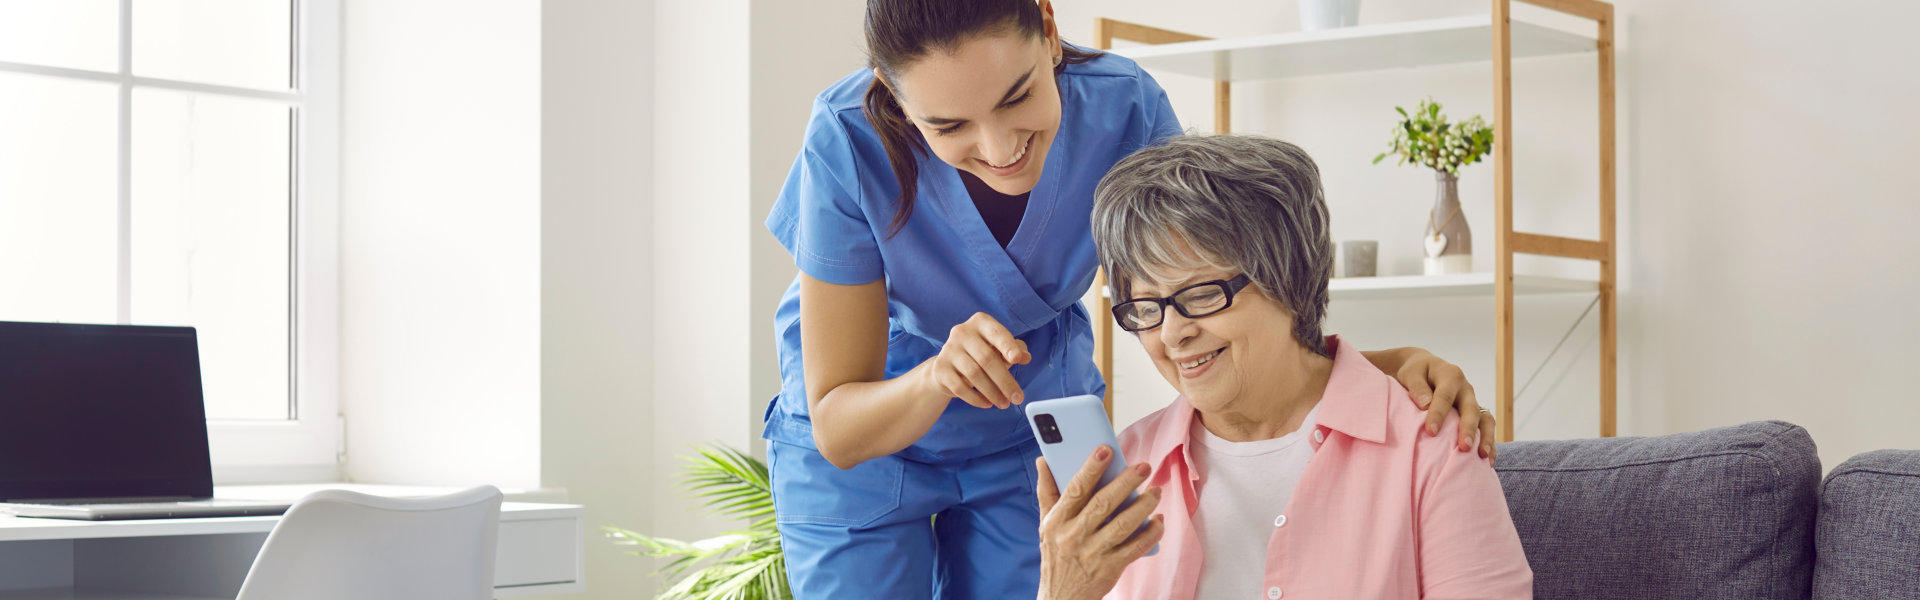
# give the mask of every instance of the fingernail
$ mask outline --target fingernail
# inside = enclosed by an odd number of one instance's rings
[[[1110,450],[1107,446],[1103,445],[1096,450],[1095,455],[1096,458],[1102,460],[1109,458],[1110,454]]]
[[[1024,402],[1024,393],[1016,393],[1013,400],[1015,404],[1020,404]]]
[[[1149,466],[1145,463],[1140,463],[1135,466],[1135,471],[1139,474],[1143,476],[1148,475],[1150,471]]]
[[[1429,423],[1426,428],[1430,435],[1437,435],[1438,431],[1438,426],[1434,424]]]
[[[1430,396],[1423,395],[1418,399],[1419,405],[1423,410],[1429,407],[1431,400]]]
[[[1153,495],[1156,499],[1159,498],[1162,492],[1162,486],[1153,486],[1148,489],[1148,493]]]

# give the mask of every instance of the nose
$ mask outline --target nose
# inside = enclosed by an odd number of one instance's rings
[[[1198,332],[1195,320],[1187,318],[1172,307],[1166,307],[1163,311],[1163,320],[1158,330],[1163,344],[1170,349],[1176,349],[1182,347],[1186,341],[1191,340]]]
[[[1024,141],[1024,137],[1016,129],[1004,127],[987,126],[982,128],[984,135],[980,145],[983,158],[988,162],[995,165],[1007,165],[1018,154]]]

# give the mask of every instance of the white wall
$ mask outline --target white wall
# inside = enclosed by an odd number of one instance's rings
[[[343,4],[343,38],[340,391],[347,422],[348,477],[354,481],[429,484],[490,483],[507,487],[538,487],[540,463],[540,8],[537,3],[502,0],[349,0]]]
[[[1920,418],[1920,405],[1903,398],[1920,317],[1898,304],[1920,291],[1920,273],[1902,259],[1920,254],[1920,242],[1896,230],[1920,221],[1912,190],[1896,167],[1920,159],[1920,118],[1904,107],[1920,86],[1900,24],[1920,16],[1914,6],[1881,1],[1842,12],[1794,2],[1618,2],[1620,96],[1621,434],[1640,435],[1687,431],[1760,419],[1787,419],[1811,430],[1829,467],[1861,450],[1920,446],[1906,425]],[[1416,237],[1433,192],[1430,177],[1417,169],[1367,164],[1385,143],[1392,108],[1432,95],[1456,115],[1491,114],[1488,69],[1475,65],[1235,85],[1236,130],[1289,138],[1311,151],[1326,174],[1337,239],[1380,239],[1382,274],[1418,273]],[[1595,238],[1594,70],[1592,57],[1521,60],[1515,67],[1516,224],[1524,231]],[[1491,397],[1493,369],[1490,301],[1451,300],[1425,303],[1337,303],[1329,327],[1368,348],[1417,343],[1461,364]],[[1297,30],[1295,4],[1217,0],[1175,11],[1145,0],[1057,1],[1066,36],[1090,41],[1093,17],[1116,17],[1213,37]],[[1596,331],[1590,316],[1519,403],[1522,439],[1590,436],[1597,430]],[[1516,372],[1524,380],[1588,303],[1579,297],[1528,297],[1519,302]],[[1170,392],[1147,368],[1145,357],[1122,338],[1118,350],[1122,420],[1161,406]],[[1480,237],[1476,267],[1491,270],[1491,167],[1466,168],[1461,188],[1467,219]],[[1362,23],[1485,13],[1485,1],[1363,4]],[[1212,123],[1207,82],[1161,73],[1185,125],[1206,131]],[[1522,273],[1578,273],[1590,267],[1522,256]]]
[[[1626,16],[1635,44],[1636,92],[1624,100],[1639,107],[1628,166],[1633,172],[1634,219],[1624,232],[1636,242],[1633,334],[1643,352],[1635,357],[1640,377],[1622,390],[1660,404],[1670,430],[1688,430],[1755,419],[1782,418],[1809,428],[1828,468],[1861,451],[1886,447],[1920,448],[1920,404],[1910,399],[1920,319],[1910,300],[1920,294],[1920,238],[1911,234],[1920,214],[1912,176],[1920,155],[1920,115],[1911,109],[1920,92],[1920,69],[1913,68],[1908,24],[1920,19],[1920,5],[1887,1],[1852,3],[1839,13],[1814,4],[1770,1],[1764,11],[1747,3],[1721,0],[1679,3],[1636,1]]]
[[[690,443],[717,444],[744,449],[752,447],[754,414],[747,352],[754,340],[771,334],[752,329],[750,241],[758,217],[750,212],[749,179],[741,174],[750,157],[748,30],[748,0],[716,0],[697,2],[661,2],[654,4],[652,240],[653,270],[653,420],[648,440],[654,451],[653,533],[686,539],[711,535],[737,525],[704,518],[706,511],[675,483]]]
[[[541,249],[541,479],[544,487],[565,489],[568,501],[586,505],[586,594],[564,597],[579,600],[651,597],[657,586],[650,574],[661,564],[634,556],[597,533],[603,524],[650,532],[654,526],[654,495],[678,490],[654,469],[653,332],[653,2],[624,0],[565,0],[541,4]]]

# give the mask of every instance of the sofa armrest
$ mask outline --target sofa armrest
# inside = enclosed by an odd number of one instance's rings
[[[1814,571],[1814,599],[1920,598],[1920,450],[1882,450],[1856,455],[1831,471],[1822,488],[1816,536],[1817,560]]]

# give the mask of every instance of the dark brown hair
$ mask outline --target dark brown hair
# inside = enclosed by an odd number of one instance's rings
[[[924,139],[905,115],[889,86],[900,68],[936,50],[948,51],[974,36],[1012,32],[1037,37],[1044,36],[1044,18],[1035,0],[868,0],[865,22],[869,66],[879,72],[865,94],[864,112],[881,139],[900,189],[896,212],[889,229],[889,238],[903,228],[914,210],[919,168],[917,157],[929,153]],[[1062,43],[1063,60],[1053,69],[1057,77],[1067,64],[1088,62],[1102,54]]]

